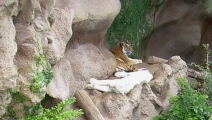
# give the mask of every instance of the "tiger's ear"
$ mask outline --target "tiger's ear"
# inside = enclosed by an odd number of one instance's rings
[[[124,44],[124,42],[121,42],[120,45],[123,46]]]
[[[127,40],[123,41],[128,44],[131,43]]]

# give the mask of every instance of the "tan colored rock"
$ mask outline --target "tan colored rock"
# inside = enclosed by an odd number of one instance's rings
[[[115,17],[119,12],[120,8],[120,0],[109,0],[99,1],[93,0],[89,1],[83,0],[78,1],[70,0],[68,1],[64,0],[62,1],[57,1],[56,6],[60,7],[64,5],[68,8],[73,10],[75,14],[74,13],[73,26],[73,35],[71,39],[67,45],[65,56],[70,62],[72,66],[75,77],[77,80],[88,81],[91,77],[100,78],[106,78],[112,74],[115,70],[116,64],[115,60],[112,54],[108,51],[104,45],[104,38],[107,31],[112,22]]]
[[[13,23],[13,18],[11,18],[17,14],[18,6],[18,1],[16,0],[1,0],[0,3],[0,57],[0,103],[1,107],[0,112],[0,117],[5,113],[5,109],[4,108],[10,103],[11,99],[10,94],[8,91],[10,88],[10,90],[14,90],[16,89],[17,77],[18,73],[17,72],[17,68],[14,63],[14,61],[13,63],[14,57],[17,51],[17,45],[15,42],[15,33],[16,35],[15,27]]]
[[[65,52],[66,46],[72,35],[72,23],[74,16],[74,11],[73,11],[69,9],[57,9],[57,8],[53,10],[49,18],[50,29],[46,34],[45,39],[47,39],[48,43],[48,44],[44,49],[45,52],[47,57],[51,64],[55,64],[64,56]]]
[[[114,62],[114,58],[110,52],[109,54],[109,51],[106,51],[106,48],[104,48],[106,53],[107,52],[108,52],[108,55],[101,52],[95,45],[88,43],[86,44],[78,45],[74,48],[72,49],[71,47],[66,53],[66,58],[69,60],[73,70],[75,77],[77,81],[87,81],[91,78],[108,78],[115,70],[116,63]],[[110,55],[111,54],[111,57]]]
[[[30,85],[32,85],[32,79],[33,79],[35,75],[33,71],[33,69],[35,69],[39,66],[36,66],[36,58],[39,57],[39,54],[42,53],[46,54],[47,49],[45,49],[48,45],[47,33],[48,35],[50,31],[51,33],[50,26],[48,20],[47,12],[50,12],[53,7],[49,4],[54,4],[54,1],[40,1],[36,0],[32,1],[26,0],[19,0],[20,6],[20,11],[17,16],[14,20],[15,25],[16,29],[16,41],[18,45],[18,50],[15,59],[15,63],[18,67],[19,71],[19,75],[18,79],[19,83],[19,87],[18,89],[20,93],[22,93],[34,103],[39,102],[42,100],[42,96],[45,96],[46,87],[44,86],[40,89],[40,93],[43,90],[42,95],[38,95],[37,93],[33,93],[30,89]],[[43,69],[41,65],[39,69],[39,71]],[[47,58],[48,60],[48,55]]]
[[[70,89],[74,89],[72,88],[76,86],[69,87],[71,86],[69,85],[76,85],[74,84],[73,84],[72,80],[74,80],[74,77],[71,66],[68,60],[64,57],[53,67],[53,69],[54,77],[49,84],[47,88],[47,94],[48,94],[54,98],[57,98],[61,100],[64,100],[70,97]]]
[[[115,70],[116,64],[113,56],[105,47],[103,42],[106,33],[114,18],[119,12],[121,4],[119,0],[111,0],[99,1],[95,0],[89,1],[82,0],[78,1],[72,0],[63,0],[59,1],[53,0],[21,0],[13,2],[10,0],[9,1],[1,2],[2,6],[15,7],[9,11],[5,11],[11,15],[1,14],[5,17],[2,18],[5,23],[6,27],[10,28],[9,32],[11,39],[16,40],[18,47],[18,51],[15,45],[13,47],[12,41],[8,42],[10,46],[9,49],[4,49],[8,45],[4,44],[1,48],[5,54],[5,50],[10,53],[8,59],[4,57],[7,62],[2,63],[8,67],[11,76],[10,79],[11,83],[2,81],[2,84],[10,86],[10,87],[15,86],[15,82],[16,74],[13,75],[13,68],[17,74],[15,66],[10,66],[14,61],[19,71],[18,82],[18,86],[17,90],[22,93],[34,103],[42,101],[42,99],[39,94],[34,93],[30,90],[30,86],[34,83],[31,82],[35,75],[33,71],[36,67],[36,59],[41,53],[45,55],[53,67],[53,71],[55,76],[48,88],[48,91],[45,85],[41,89],[43,97],[47,91],[50,96],[53,96],[59,99],[64,99],[73,95],[74,91],[77,89],[83,89],[86,83],[86,80],[91,77],[106,78],[110,76]],[[68,86],[62,86],[55,84],[58,82],[63,83]],[[11,16],[17,14],[12,21]],[[60,73],[67,73],[68,77],[65,76]],[[19,1],[19,10],[14,8],[18,6]],[[41,66],[38,70],[43,70]],[[15,54],[15,61],[13,57]],[[58,93],[64,93],[62,95]]]
[[[150,86],[145,82],[142,82],[141,84],[134,86],[136,87],[132,90],[131,90],[129,94],[125,95],[118,94],[114,93],[97,93],[92,95],[91,93],[90,97],[94,100],[93,101],[96,105],[105,119],[106,120],[151,120],[152,117],[158,115],[162,109],[162,105],[155,95],[151,90]]]
[[[52,28],[58,38],[58,44],[56,49],[60,50],[59,52],[63,51],[65,47],[65,55],[62,59],[57,62],[53,68],[54,74],[56,76],[51,82],[48,87],[47,92],[49,95],[55,97],[59,99],[63,99],[72,96],[76,90],[84,89],[86,84],[90,78],[108,78],[115,71],[116,63],[114,57],[108,50],[104,45],[104,40],[107,30],[111,24],[113,20],[118,13],[120,9],[120,0],[107,0],[101,1],[93,0],[89,1],[81,0],[77,1],[73,0],[58,0],[55,5],[56,7],[53,12],[51,16],[53,21]],[[68,21],[61,22],[61,15],[63,12],[65,16],[74,17],[72,18],[62,18]],[[69,38],[67,36],[73,31],[73,35]],[[66,44],[61,45],[62,43],[66,43],[68,38],[69,42]],[[62,86],[59,84],[65,84],[68,86]],[[62,73],[69,73],[66,76]],[[56,55],[61,54],[57,53]]]
[[[160,101],[162,102],[164,109],[167,109],[169,106],[169,101],[168,101],[170,97],[176,95],[178,90],[179,90],[179,87],[177,83],[177,78],[186,78],[187,76],[187,66],[185,62],[178,56],[174,56],[169,59],[167,64],[164,63],[160,65],[159,69],[155,72],[154,77],[154,81],[153,79],[150,83],[152,89]]]
[[[17,50],[17,45],[15,42],[15,33],[16,35],[15,27],[13,24],[12,16],[16,14],[15,12],[17,9],[18,2],[15,0],[4,0],[0,2],[1,7],[0,8],[0,57],[0,90],[6,90],[9,88],[13,89],[16,87],[17,69],[13,62],[15,54]]]

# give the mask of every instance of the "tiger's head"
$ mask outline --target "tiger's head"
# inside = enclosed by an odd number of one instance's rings
[[[129,55],[133,52],[132,45],[129,43],[131,42],[125,41],[121,42],[120,41],[119,45],[123,53],[128,56]]]

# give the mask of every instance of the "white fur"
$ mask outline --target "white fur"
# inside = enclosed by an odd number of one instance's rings
[[[98,80],[94,78],[91,78],[90,80],[90,84],[89,84],[85,87],[88,89],[94,89],[105,92],[111,92],[120,93],[124,95],[125,94],[129,93],[130,90],[137,84],[139,84],[144,81],[149,82],[151,79],[152,81],[153,76],[148,70],[144,69],[139,69],[139,71],[133,72],[123,72],[125,71],[120,72],[116,72],[115,75],[117,77],[123,77],[119,79],[110,80],[112,79],[102,80]]]

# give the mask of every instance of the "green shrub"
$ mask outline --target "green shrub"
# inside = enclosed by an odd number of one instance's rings
[[[211,118],[212,111],[212,107],[208,105],[206,101],[207,97],[207,95],[204,95],[197,91],[192,89],[189,84],[185,81],[185,79],[180,78],[179,80],[178,78],[178,83],[181,89],[178,92],[177,96],[174,96],[170,98],[170,107],[169,109],[162,112],[161,115],[154,117],[154,119],[152,120],[209,120],[210,116]]]
[[[56,106],[49,109],[45,108],[43,108],[40,102],[32,105],[31,105],[26,106],[25,104],[23,110],[22,108],[23,116],[19,117],[18,117],[16,112],[19,112],[21,111],[16,111],[16,109],[14,109],[14,105],[20,103],[29,102],[29,99],[19,92],[13,91],[9,89],[9,93],[12,95],[7,99],[10,99],[10,97],[13,99],[13,103],[6,107],[1,105],[0,109],[4,109],[5,111],[5,113],[3,117],[9,120],[16,120],[25,118],[23,119],[27,120],[71,120],[83,114],[82,110],[81,109],[77,110],[63,109],[67,106],[75,102],[76,100],[76,98],[70,98],[61,102]]]
[[[81,109],[77,110],[64,110],[65,107],[70,104],[74,103],[76,99],[74,97],[63,101],[56,106],[57,107],[52,107],[51,109],[47,109],[42,107],[40,108],[38,114],[36,115],[31,116],[27,116],[26,115],[25,120],[72,120],[77,117],[83,114],[82,110]]]

